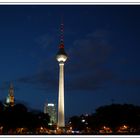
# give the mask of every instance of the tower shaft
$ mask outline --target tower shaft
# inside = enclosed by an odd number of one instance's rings
[[[58,114],[58,127],[65,127],[65,122],[64,107],[64,64],[65,63],[61,62],[59,64],[59,90],[58,105],[58,111],[59,109]]]

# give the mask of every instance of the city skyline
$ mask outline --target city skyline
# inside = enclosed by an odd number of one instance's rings
[[[94,112],[97,107],[108,104],[115,103],[127,103],[139,105],[140,94],[139,53],[139,47],[140,43],[139,40],[140,6],[118,6],[116,5],[112,6],[102,5],[98,6],[94,5],[73,6],[69,5],[60,6],[54,5],[39,5],[18,6],[11,5],[7,6],[1,5],[0,8],[0,59],[1,68],[0,79],[0,99],[4,100],[8,93],[9,85],[12,82],[15,88],[14,94],[15,100],[23,102],[32,109],[37,109],[43,111],[45,101],[57,103],[58,93],[58,64],[55,58],[58,48],[60,40],[60,30],[61,16],[63,15],[65,29],[64,38],[65,48],[70,57],[65,70],[65,113],[66,117]]]

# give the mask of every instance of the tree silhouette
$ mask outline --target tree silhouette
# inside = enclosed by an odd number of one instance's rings
[[[8,134],[9,131],[12,130],[12,132],[16,131],[17,128],[26,128],[34,134],[35,134],[36,129],[41,126],[47,127],[50,119],[48,114],[44,114],[43,112],[33,113],[35,112],[28,111],[28,109],[24,104],[20,104],[20,103],[14,105],[13,107],[9,106],[4,107],[2,103],[0,101],[0,126],[3,126],[3,132],[4,134]]]
[[[122,104],[124,105],[117,104],[113,104],[111,105],[103,106],[98,108],[96,111],[96,112],[93,117],[94,122],[97,128],[101,128],[102,126],[106,126],[110,127],[113,131],[114,132],[116,132],[118,127],[124,124],[126,124],[130,126],[130,127],[137,128],[140,126],[140,107],[129,104]]]
[[[120,126],[126,125],[129,126],[130,130],[128,130],[130,133],[133,128],[136,131],[134,132],[140,133],[140,108],[139,106],[135,106],[131,104],[112,104],[110,105],[102,106],[96,109],[96,111],[94,114],[86,116],[80,115],[82,116],[74,116],[70,118],[71,126],[74,128],[72,129],[84,130],[84,128],[89,127],[92,131],[93,132],[98,132],[105,126],[110,128],[113,132],[113,133],[117,133]],[[82,118],[84,118],[87,123],[87,125],[83,125],[85,124],[81,122]]]

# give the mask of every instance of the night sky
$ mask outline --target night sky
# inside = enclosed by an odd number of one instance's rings
[[[121,6],[114,5],[110,6],[104,5],[85,5],[81,6],[71,5],[24,5],[11,5],[7,6],[1,5],[0,8],[0,97],[1,101],[4,101],[7,95],[10,82],[13,82],[15,89],[15,100],[24,104],[31,109],[43,110],[45,102],[52,102],[57,103],[58,93],[58,86],[59,66],[56,57],[60,40],[60,29],[61,17],[63,17],[64,25],[64,38],[65,50],[67,53],[69,58],[65,64],[65,114],[67,118],[73,115],[79,115],[87,113],[94,113],[96,108],[103,105],[107,105],[113,103],[127,103],[136,105],[140,105],[140,42],[140,6]]]

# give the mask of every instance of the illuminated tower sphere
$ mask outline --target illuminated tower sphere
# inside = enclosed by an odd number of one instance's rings
[[[12,82],[10,85],[8,96],[6,100],[6,104],[12,106],[14,106],[14,88]]]
[[[65,52],[64,48],[63,33],[63,24],[61,24],[61,41],[59,46],[59,50],[57,54],[56,58],[59,64],[59,90],[58,105],[58,124],[57,124],[59,128],[64,127],[65,127],[65,122],[64,107],[64,64],[67,59],[67,54]]]

